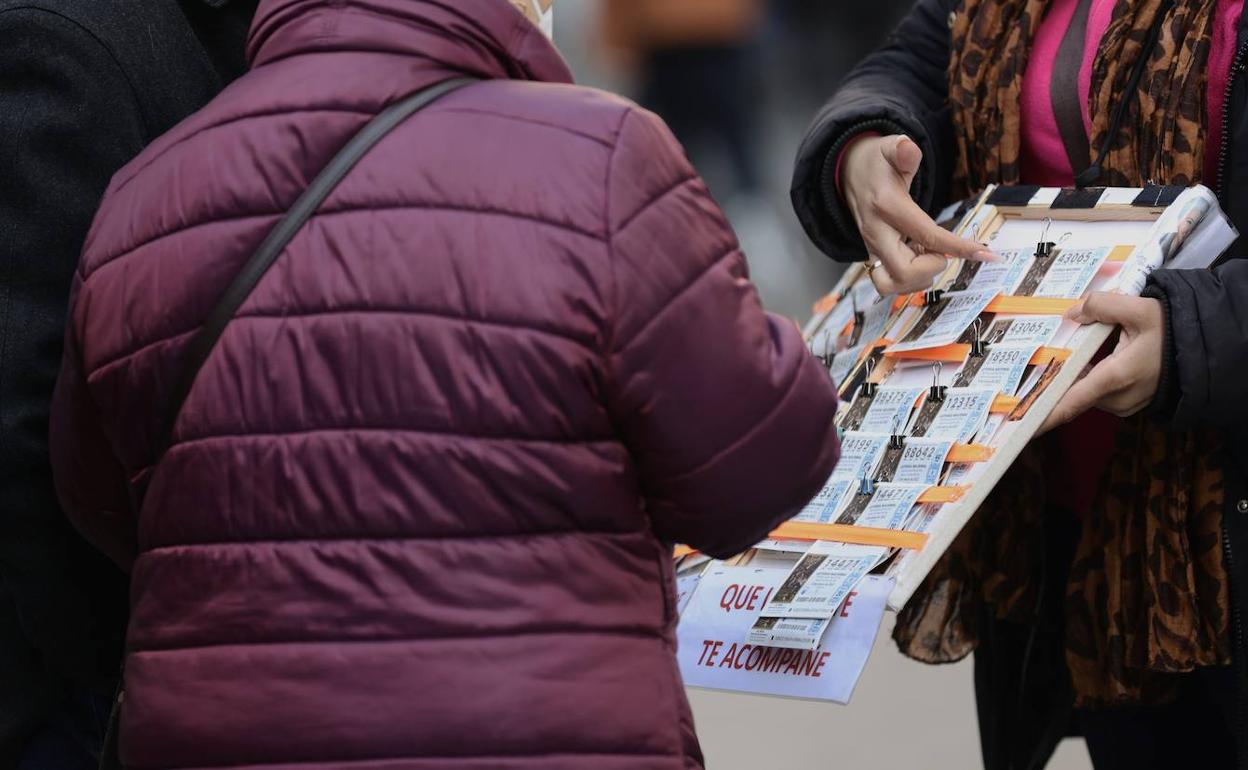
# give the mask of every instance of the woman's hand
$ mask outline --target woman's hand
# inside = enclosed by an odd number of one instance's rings
[[[957,237],[935,223],[910,197],[910,186],[922,162],[922,151],[906,136],[863,136],[846,149],[841,168],[841,191],[861,233],[872,264],[871,277],[880,295],[918,291],[930,287],[932,279],[945,269],[947,259],[952,257],[992,262],[997,259],[984,245]]]
[[[1064,396],[1041,428],[1042,433],[1069,422],[1094,406],[1118,416],[1128,416],[1139,412],[1151,403],[1158,389],[1161,373],[1165,315],[1160,300],[1104,293],[1090,295],[1088,300],[1067,312],[1066,317],[1085,325],[1098,322],[1121,326],[1121,334],[1114,352],[1091,368]]]

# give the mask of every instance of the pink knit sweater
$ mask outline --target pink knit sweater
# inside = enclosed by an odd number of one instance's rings
[[[1039,28],[1022,84],[1021,105],[1021,174],[1023,183],[1047,186],[1070,186],[1073,182],[1074,174],[1059,133],[1050,98],[1051,78],[1060,43],[1070,25],[1078,0],[1054,0]],[[1242,0],[1218,0],[1208,65],[1207,132],[1205,160],[1205,179],[1212,182],[1221,136],[1221,119],[1230,67],[1234,53],[1237,27],[1243,6]],[[1091,134],[1091,120],[1088,106],[1093,62],[1099,43],[1111,20],[1115,0],[1091,0],[1086,31],[1086,41],[1078,80],[1079,102],[1082,106],[1085,127]]]

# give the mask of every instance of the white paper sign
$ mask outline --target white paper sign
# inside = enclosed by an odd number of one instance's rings
[[[940,303],[943,306],[927,328],[915,335],[915,330],[908,333],[905,341],[892,345],[889,349],[894,352],[902,352],[937,347],[953,343],[966,331],[997,295],[996,291],[952,293],[945,294]],[[925,319],[921,317],[919,324],[923,324]]]
[[[771,596],[760,614],[764,616],[784,616],[810,618],[831,617],[851,590],[887,554],[887,548],[817,541],[795,566],[780,587]]]
[[[702,576],[701,574],[691,574],[676,577],[677,601],[676,608],[678,614],[683,614],[686,607],[698,585]]]
[[[932,423],[921,433],[924,437],[961,443],[969,441],[976,434],[987,418],[993,401],[999,393],[994,390],[950,388],[947,392],[945,401]]]
[[[742,617],[749,616],[749,622],[741,628],[740,636],[732,637],[737,640],[744,640],[748,630],[776,589],[791,571],[793,564],[771,560],[765,563],[746,566],[729,566],[719,562],[709,566],[680,616],[682,624],[690,622],[712,627],[729,626],[742,626]]]
[[[893,583],[891,579],[867,577],[846,599],[827,628],[820,646],[813,650],[799,650],[757,645],[748,641],[749,632],[758,618],[757,610],[722,610],[716,623],[707,623],[704,618],[683,617],[678,628],[678,660],[684,681],[688,686],[848,703],[872,649]],[[765,591],[777,589],[784,575],[771,572],[762,576],[754,575],[747,580]],[[745,571],[750,568],[728,568]]]

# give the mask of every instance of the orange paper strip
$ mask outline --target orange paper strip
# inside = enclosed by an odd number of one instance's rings
[[[1136,248],[1131,245],[1118,245],[1112,249],[1107,258],[1107,262],[1125,262]]]
[[[697,552],[693,549],[684,545],[677,545],[674,549],[673,558],[680,558]]]
[[[786,522],[770,534],[772,538],[805,541],[821,540],[864,545],[872,545],[913,550],[921,550],[927,543],[928,535],[923,533],[847,525],[808,523],[803,522]]]
[[[985,312],[1027,315],[1061,315],[1080,301],[1075,299],[1047,298],[1030,297],[1026,296],[1000,295],[990,302]]]
[[[943,486],[934,486],[929,488],[918,498],[918,502],[923,504],[936,503],[951,503],[956,502],[964,496],[967,490],[967,487]]]
[[[819,299],[813,306],[813,315],[822,315],[832,310],[839,302],[837,292],[832,292]]]
[[[1040,347],[1030,360],[1029,365],[1046,365],[1053,361],[1057,361],[1064,362],[1070,358],[1072,351],[1066,348]]]
[[[1009,414],[1019,405],[1020,398],[1002,395],[996,398],[990,408],[990,413],[995,414]]]
[[[989,446],[976,444],[955,444],[951,449],[947,457],[947,462],[954,463],[976,463],[988,461],[993,455],[995,450]]]
[[[948,345],[918,350],[913,350],[898,352],[885,351],[886,357],[907,360],[930,361],[948,363],[960,363],[966,360],[972,350],[970,344],[954,343]],[[1065,361],[1070,357],[1072,351],[1062,348],[1040,347],[1029,362],[1032,366],[1046,364],[1054,360]]]
[[[988,313],[1002,313],[1026,315],[1060,315],[1080,300],[1008,295],[998,295],[984,310]],[[909,304],[913,307],[924,307],[924,294],[910,295]]]
[[[971,344],[953,343],[947,345],[924,349],[899,352],[886,351],[885,356],[905,360],[935,361],[942,362],[959,363],[967,359],[971,351]]]

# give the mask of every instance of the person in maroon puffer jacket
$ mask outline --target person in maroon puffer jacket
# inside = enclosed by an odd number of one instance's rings
[[[59,492],[76,525],[134,576],[120,729],[122,762],[132,768],[271,768],[631,770],[698,768],[702,762],[676,662],[670,542],[683,542],[720,557],[745,549],[815,494],[836,463],[835,387],[790,323],[764,313],[731,230],[662,121],[623,100],[576,86],[552,44],[506,0],[263,0],[250,35],[251,72],[117,173],[97,216],[75,282],[66,360],[56,395],[52,437]],[[151,468],[162,415],[191,337],[241,265],[335,152],[382,108],[437,81],[466,74],[482,78],[403,123],[368,154],[301,231],[229,325],[192,388],[163,461]],[[143,509],[132,514],[129,496],[145,486]]]

